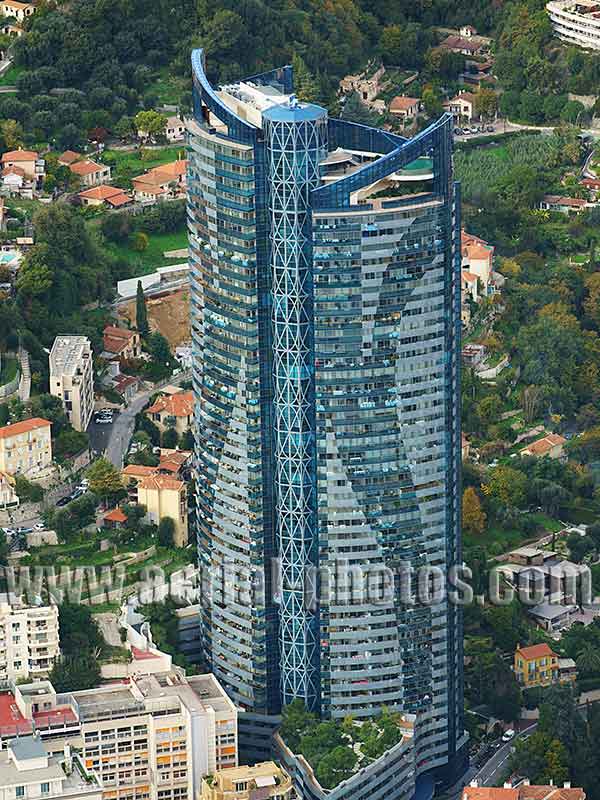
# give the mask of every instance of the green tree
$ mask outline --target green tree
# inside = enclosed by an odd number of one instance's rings
[[[518,508],[522,506],[525,500],[525,492],[527,484],[527,477],[525,473],[512,467],[500,465],[490,471],[482,487],[484,494],[495,499],[505,506]]]
[[[162,433],[162,447],[172,449],[177,447],[179,437],[175,428],[173,427],[169,427]]]
[[[170,548],[174,547],[175,524],[172,518],[168,517],[163,517],[159,523],[157,537],[158,543],[161,547]]]
[[[481,534],[485,528],[486,520],[486,515],[482,508],[478,494],[473,487],[467,487],[463,493],[462,512],[462,519],[463,529],[470,534]]]
[[[137,231],[133,236],[132,243],[132,248],[137,252],[142,252],[146,250],[148,246],[149,242],[149,238],[147,234],[141,231]]]
[[[294,53],[292,60],[295,93],[300,100],[305,102],[314,103],[318,102],[320,95],[320,89],[318,83],[315,78],[310,72],[303,59],[298,53]]]
[[[153,110],[139,111],[134,118],[133,123],[139,135],[143,137],[155,137],[164,135],[166,128],[166,124],[167,120],[165,116]]]
[[[101,682],[101,670],[98,662],[90,652],[85,652],[78,655],[62,656],[57,660],[49,674],[49,679],[56,692],[62,693],[96,688]]]
[[[324,789],[333,789],[341,782],[351,777],[355,770],[358,758],[355,752],[347,746],[342,745],[334,748],[331,752],[327,753],[319,762],[316,773],[318,781]]]
[[[114,500],[117,496],[123,492],[123,486],[119,472],[106,458],[102,457],[95,461],[89,469],[87,473],[90,488],[92,492],[102,499],[105,503],[110,500]]]
[[[146,304],[143,288],[141,280],[138,279],[136,295],[136,326],[141,336],[145,337],[149,332],[149,328]]]
[[[586,643],[577,654],[577,667],[580,673],[587,675],[600,672],[600,651],[597,646],[590,643]]]
[[[3,142],[6,150],[16,150],[23,146],[24,138],[24,132],[21,123],[14,119],[5,119],[0,124],[0,136]]]

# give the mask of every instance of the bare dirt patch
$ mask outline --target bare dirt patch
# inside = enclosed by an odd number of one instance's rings
[[[146,303],[149,323],[152,331],[158,331],[167,339],[172,349],[181,344],[187,342],[191,339],[190,307],[190,293],[188,288],[146,298]],[[119,305],[118,310],[119,316],[130,321],[134,326],[135,322],[135,300]]]

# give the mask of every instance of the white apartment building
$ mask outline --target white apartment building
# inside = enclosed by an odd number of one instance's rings
[[[237,710],[212,674],[186,677],[175,671],[146,675],[96,689],[59,695],[48,681],[11,686],[11,691],[0,695],[0,748],[5,737],[37,732],[48,747],[58,741],[66,741],[79,753],[85,769],[97,774],[103,788],[102,800],[196,800],[200,795],[203,776],[238,765]],[[150,650],[143,657],[150,659],[155,657]]]
[[[21,422],[17,422],[0,428],[0,471],[11,475],[22,474],[32,477],[52,465],[51,424],[48,420],[40,418],[31,418]]]
[[[25,736],[10,741],[5,749],[0,752],[0,800],[42,800],[102,800],[102,789],[97,776],[87,772],[79,760],[71,755],[68,744],[60,755],[50,755],[40,738],[35,736]]]
[[[585,48],[596,50],[600,49],[600,4],[591,0],[551,0],[546,6],[555,35],[562,41]]]
[[[59,635],[58,608],[54,606],[45,606],[33,607],[16,605],[3,602],[0,606],[0,680],[15,680],[25,678],[34,678],[47,675],[60,653],[59,646]]]
[[[77,431],[86,431],[93,412],[94,397],[93,384],[93,361],[91,343],[87,337],[76,335],[62,335],[55,338],[49,358],[50,374],[50,392],[61,399],[70,423]]]

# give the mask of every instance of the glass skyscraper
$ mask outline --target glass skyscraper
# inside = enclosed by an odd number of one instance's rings
[[[448,114],[412,139],[328,117],[326,109],[296,100],[289,66],[215,89],[206,78],[202,51],[193,52],[194,119],[189,126],[189,208],[196,419],[197,520],[199,559],[203,584],[202,635],[207,662],[235,702],[248,711],[274,715],[295,697],[325,717],[367,719],[385,706],[418,715],[418,771],[449,777],[463,757],[462,627],[459,608],[442,596],[429,603],[405,602],[422,568],[439,568],[444,574],[460,561],[460,217],[458,187],[452,182],[452,119]]]

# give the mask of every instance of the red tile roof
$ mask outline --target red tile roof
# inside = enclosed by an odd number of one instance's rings
[[[75,174],[83,177],[88,175],[108,169],[105,165],[101,165],[88,159],[84,161],[76,162],[69,165],[70,170]]]
[[[111,206],[116,207],[120,207],[133,201],[132,200],[131,197],[124,192],[123,192],[118,195],[114,195],[108,198],[106,198],[106,202]]]
[[[390,112],[399,111],[406,111],[411,110],[414,106],[419,104],[419,100],[415,98],[403,96],[398,95],[391,100],[389,108]]]
[[[148,651],[144,651],[132,645],[131,650],[134,660],[144,660],[160,658],[158,654]]]
[[[127,521],[127,517],[121,509],[117,507],[111,511],[104,515],[104,521],[123,523]]]
[[[519,789],[512,789],[488,787],[465,787],[462,796],[463,800],[519,800]]]
[[[14,151],[10,151],[6,152],[2,155],[2,162],[23,161],[34,161],[38,159],[38,153],[35,151],[19,150]]]
[[[7,176],[12,174],[17,175],[21,177],[25,177],[25,171],[21,167],[15,166],[10,166],[2,169],[2,177]]]
[[[150,466],[133,464],[129,464],[122,470],[122,474],[135,477],[143,477],[149,475],[155,474],[158,468]]]
[[[191,456],[191,451],[174,451],[164,455],[161,453],[160,461],[158,467],[159,470],[163,470],[174,473],[178,473]]]
[[[75,151],[67,150],[58,157],[58,162],[67,165],[69,165],[77,161],[82,158],[81,154]]]
[[[567,197],[552,195],[545,195],[542,199],[544,203],[555,205],[559,205],[577,208],[582,208],[587,205],[587,201],[583,199],[577,198]]]
[[[536,644],[536,645],[521,647],[517,648],[517,652],[526,660],[556,656],[554,652],[547,643]]]
[[[144,477],[138,484],[138,488],[152,490],[167,490],[178,491],[186,485],[183,481],[177,480],[163,475],[155,474]]]
[[[130,342],[137,332],[130,330],[109,325],[104,328],[103,335],[103,346],[106,351],[117,354],[127,347]]]
[[[192,415],[194,410],[194,399],[192,391],[185,391],[176,393],[172,395],[159,397],[152,406],[147,409],[147,413],[159,413],[165,411],[167,415],[181,418]]]
[[[42,418],[36,418],[27,419],[20,422],[13,423],[0,428],[0,439],[4,439],[11,438],[17,435],[41,428],[50,427],[52,423]]]
[[[104,184],[100,186],[90,188],[79,193],[79,197],[90,199],[107,200],[112,197],[122,195],[124,194],[123,190]]]

